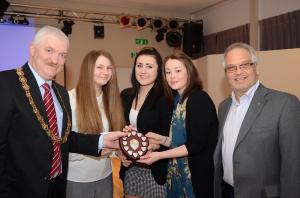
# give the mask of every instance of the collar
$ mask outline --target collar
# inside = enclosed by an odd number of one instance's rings
[[[247,101],[251,100],[260,83],[258,79],[257,81],[254,85],[250,87],[244,95],[240,97],[240,102],[237,101],[234,91],[233,90],[231,96],[232,102],[233,104],[238,106],[239,105],[245,102],[246,101]]]
[[[50,89],[52,85],[52,80],[45,81],[35,70],[28,61],[28,65],[36,80],[39,87],[40,87],[46,82],[50,85]]]

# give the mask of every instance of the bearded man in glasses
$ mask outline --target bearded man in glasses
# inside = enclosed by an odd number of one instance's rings
[[[219,107],[219,139],[214,153],[215,173],[215,198],[256,198],[277,197],[283,198],[300,197],[300,103],[296,96],[266,88],[262,85],[258,79],[259,75],[259,67],[255,50],[249,45],[242,43],[234,43],[225,50],[223,65],[225,69],[225,74],[228,82],[232,88],[232,95],[221,103]]]

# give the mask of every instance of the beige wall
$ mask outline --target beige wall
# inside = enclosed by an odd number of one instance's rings
[[[204,10],[197,13],[192,16],[195,19],[202,19],[203,21],[203,27],[204,35],[206,35],[217,32],[225,30],[242,25],[249,23],[250,16],[249,9],[249,1],[251,0],[228,0],[213,7]]]
[[[295,11],[300,9],[300,1],[298,0],[259,0],[259,19],[263,19],[275,16],[289,12]]]
[[[279,90],[291,93],[295,95],[300,99],[300,66],[299,68],[300,60],[300,49],[299,48],[295,49],[280,50],[268,51],[262,51],[258,53],[259,58],[259,62],[260,80],[264,85],[270,88]],[[218,106],[220,102],[230,95],[231,90],[225,78],[224,71],[223,67],[221,65],[222,59],[222,55],[210,55],[200,59],[196,62],[199,73],[206,73],[205,81],[205,88],[209,94],[212,98],[216,106]]]
[[[271,51],[266,51],[259,53],[259,59],[261,60],[260,67],[260,77],[262,81],[266,86],[285,91],[291,93],[295,94],[300,100],[300,66],[299,68],[300,62],[300,49],[277,50]]]
[[[75,21],[75,24],[72,29],[72,34],[69,35],[70,45],[70,49],[66,64],[66,85],[67,89],[71,89],[76,86],[82,60],[89,51],[95,49],[105,49],[111,53],[115,62],[120,83],[120,90],[130,86],[130,82],[128,80],[134,60],[131,56],[131,52],[138,52],[141,48],[147,45],[135,45],[135,39],[139,38],[147,39],[149,42],[147,46],[156,47],[163,57],[173,52],[175,50],[168,46],[164,40],[160,42],[156,42],[155,37],[157,33],[148,28],[140,31],[135,28],[120,28],[119,24],[104,24],[105,34],[104,39],[94,39],[93,23]],[[36,19],[35,22],[36,27],[39,28],[46,24],[61,28],[62,24],[58,24],[57,20],[47,19]],[[56,77],[59,83],[63,84],[63,73]],[[118,69],[123,68],[125,69]]]
[[[253,14],[250,6],[253,0],[227,0],[213,7],[200,11],[196,13],[191,16],[192,19],[202,19],[204,23],[204,35],[206,35],[229,29],[235,27],[246,24],[250,22],[251,15]],[[258,18],[259,20],[273,16],[274,16],[300,9],[300,0],[258,0]]]
[[[207,55],[206,57],[197,59],[192,61],[194,62],[194,63],[197,68],[199,76],[199,77],[201,80],[203,84],[203,89],[206,91],[208,91],[208,62]]]
[[[120,68],[131,68],[133,64],[133,58],[131,58],[131,52],[137,52],[144,46],[135,44],[135,38],[143,38],[148,39],[149,43],[148,45],[155,47],[161,52],[162,56],[165,56],[174,50],[171,48],[163,41],[159,43],[155,41],[155,37],[156,33],[151,31],[149,28],[138,32],[136,28],[131,28],[121,29],[119,25],[113,24],[105,24],[105,39],[93,39],[93,24],[89,23],[81,22],[76,22],[76,24],[74,25],[72,34],[69,36],[71,44],[70,52],[67,63],[67,87],[68,89],[72,88],[76,85],[81,62],[83,58],[87,52],[93,49],[104,49],[110,52],[114,59],[116,66]]]
[[[132,68],[117,68],[117,73],[118,83],[120,91],[126,88],[131,87],[131,83],[130,80],[131,76]]]

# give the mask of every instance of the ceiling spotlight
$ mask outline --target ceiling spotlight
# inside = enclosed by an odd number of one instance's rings
[[[26,25],[30,24],[29,23],[29,21],[24,17],[25,18],[21,21],[19,21],[19,24]]]
[[[142,17],[138,18],[136,18],[136,23],[135,21],[138,30],[141,30],[147,27],[148,25],[148,20],[146,18]]]
[[[19,16],[18,19],[18,24],[23,25],[29,25],[29,22],[25,16]]]
[[[10,15],[9,19],[8,17],[8,22],[12,24],[27,25],[29,24],[29,22],[26,17],[27,16],[14,15]],[[6,21],[2,16],[1,19],[2,17],[1,22],[2,23],[6,22]]]
[[[179,26],[179,25],[178,21],[171,19],[173,20],[170,20],[168,24],[169,28],[173,30],[178,28]]]
[[[14,24],[18,24],[19,20],[18,22],[18,17],[13,15],[11,15],[8,20],[9,20],[10,23]]]
[[[0,23],[6,23],[6,19],[2,16],[0,16]]]
[[[127,16],[123,15],[125,16],[120,16],[119,19],[120,26],[121,28],[130,27],[132,24],[132,18],[128,16]]]
[[[175,47],[176,48],[181,46],[182,40],[182,35],[177,31],[169,31],[166,35],[166,40],[167,44],[171,47]]]
[[[156,30],[163,28],[165,24],[164,25],[164,21],[160,19],[153,19],[151,22],[152,28]]]
[[[64,20],[63,23],[63,28],[61,29],[66,35],[67,36],[72,33],[72,26],[75,24],[74,21],[67,19],[69,20]]]
[[[0,1],[0,16],[2,16],[9,6],[11,4],[5,0],[1,0],[3,1]]]
[[[94,37],[95,39],[100,38],[104,38],[104,26],[102,25],[94,25]]]
[[[164,32],[165,34],[167,30],[164,28],[160,29],[157,31],[157,34],[155,38],[157,42],[162,42],[160,41],[164,40]]]

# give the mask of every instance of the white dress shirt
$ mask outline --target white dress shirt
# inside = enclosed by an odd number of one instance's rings
[[[232,92],[232,103],[229,110],[223,129],[222,154],[222,158],[223,168],[224,173],[223,180],[234,187],[233,172],[233,154],[237,138],[243,121],[245,116],[253,97],[255,92],[259,85],[259,81],[258,81],[240,98],[240,102],[237,101],[234,92]]]

